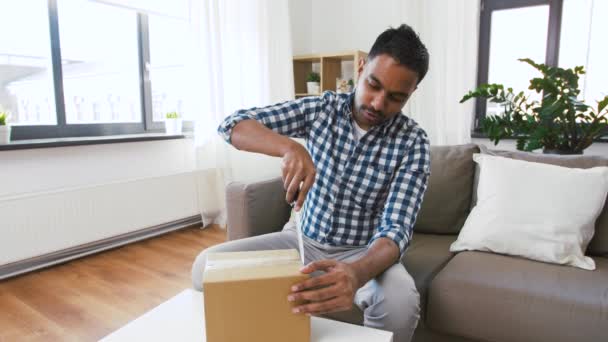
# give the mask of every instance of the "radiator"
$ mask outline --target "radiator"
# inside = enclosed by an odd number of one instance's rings
[[[161,225],[165,223],[192,217],[200,214],[200,209],[198,195],[202,189],[197,189],[197,176],[195,172],[187,172],[173,175],[133,180],[47,192],[32,193],[9,197],[0,198],[0,266],[49,254],[102,240]]]

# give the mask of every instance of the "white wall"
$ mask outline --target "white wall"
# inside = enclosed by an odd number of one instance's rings
[[[310,23],[312,30],[312,42],[311,53],[327,53],[352,50],[368,51],[379,33],[391,26],[399,26],[402,15],[402,0],[383,0],[379,1],[359,0],[334,0],[330,1],[320,0],[312,0],[312,19]]]
[[[401,22],[403,7],[403,0],[385,0],[379,1],[357,0],[289,0],[291,18],[293,55],[316,53],[329,53],[342,51],[357,50],[368,51],[379,33],[391,26],[398,26]]]
[[[172,140],[76,146],[53,148],[0,151],[0,198],[56,190],[87,186],[93,186],[144,178],[159,177],[179,173],[193,171],[194,165],[193,142],[189,139]]]
[[[172,140],[5,151],[0,151],[0,248],[0,265],[16,261],[181,219],[200,214],[202,202],[213,208],[205,196],[214,194],[215,189],[205,189],[205,183],[200,181],[209,175],[204,171],[195,171],[193,141],[189,139]]]
[[[311,24],[312,16],[312,2],[307,0],[289,0],[289,8],[291,28],[293,54],[296,55],[312,53],[312,28]]]

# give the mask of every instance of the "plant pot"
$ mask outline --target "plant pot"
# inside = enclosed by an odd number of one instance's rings
[[[181,135],[182,133],[182,121],[181,117],[176,119],[165,119],[165,130],[166,134],[173,135]]]
[[[543,154],[547,154],[564,155],[583,155],[583,151],[578,151],[578,152],[567,150],[549,149],[543,148]]]
[[[318,94],[320,93],[319,88],[320,90],[320,86],[319,82],[307,82],[307,93],[310,94]]]
[[[0,144],[6,144],[10,143],[11,133],[11,126],[9,125],[1,125],[0,128]]]

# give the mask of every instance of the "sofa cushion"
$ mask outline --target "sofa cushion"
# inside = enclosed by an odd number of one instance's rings
[[[555,165],[573,168],[579,168],[586,169],[599,166],[608,166],[608,158],[600,156],[585,155],[579,156],[570,156],[548,155],[536,153],[516,151],[502,151],[489,149],[481,144],[480,149],[482,154],[486,154],[521,160]],[[600,215],[596,221],[595,229],[595,233],[587,249],[587,253],[591,255],[602,256],[608,256],[608,202],[607,200]],[[475,171],[476,176],[474,184],[474,194],[476,195],[476,190],[478,177],[478,170]],[[474,196],[473,201],[473,207],[476,202],[476,196]]]
[[[485,251],[524,257],[533,260],[573,266],[593,271],[595,265],[593,260],[584,254],[595,230],[595,223],[604,205],[608,191],[608,167],[599,167],[588,169],[571,168],[474,153],[473,158],[481,169],[478,186],[478,202],[469,215],[455,243],[451,245],[450,250],[456,252],[467,250]]]
[[[428,288],[433,278],[448,262],[452,258],[454,254],[448,251],[450,244],[456,240],[457,235],[436,235],[415,233],[412,242],[401,260],[406,269],[413,278],[420,295],[421,318],[424,319],[427,297]],[[363,318],[361,310],[354,306],[352,310],[338,313],[327,314],[326,317],[337,320],[354,324],[363,324]]]
[[[402,258],[402,262],[409,273],[413,278],[420,295],[421,306],[421,317],[424,317],[427,300],[428,289],[434,277],[449,261],[455,254],[449,251],[450,246],[456,239],[457,235],[442,235],[418,233],[414,233],[413,239],[411,244]]]
[[[428,186],[418,215],[415,227],[416,232],[436,234],[455,234],[459,232],[463,225],[470,210],[475,166],[472,159],[472,155],[479,152],[478,146],[472,144],[467,145],[447,146],[431,146],[431,173]]]
[[[455,256],[437,275],[430,286],[427,310],[427,324],[434,330],[477,340],[496,341],[599,341],[608,337],[608,258],[595,257],[597,269],[591,272],[570,267],[549,264],[512,257],[481,252],[464,252]]]
[[[232,182],[227,185],[226,190],[227,225],[228,225],[227,236],[228,240],[235,240],[258,235],[279,231],[288,220],[290,215],[290,207],[285,200],[285,190],[280,176],[275,178],[248,183],[240,182]]]

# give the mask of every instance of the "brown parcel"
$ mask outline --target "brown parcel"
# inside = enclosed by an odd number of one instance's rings
[[[239,342],[243,341],[254,342],[272,342],[277,341],[310,342],[310,316],[292,313],[292,308],[299,303],[291,303],[287,299],[291,286],[309,277],[299,272],[302,265],[298,252],[294,249],[289,250],[278,250],[243,252],[209,253],[203,282],[206,334],[208,342]]]

